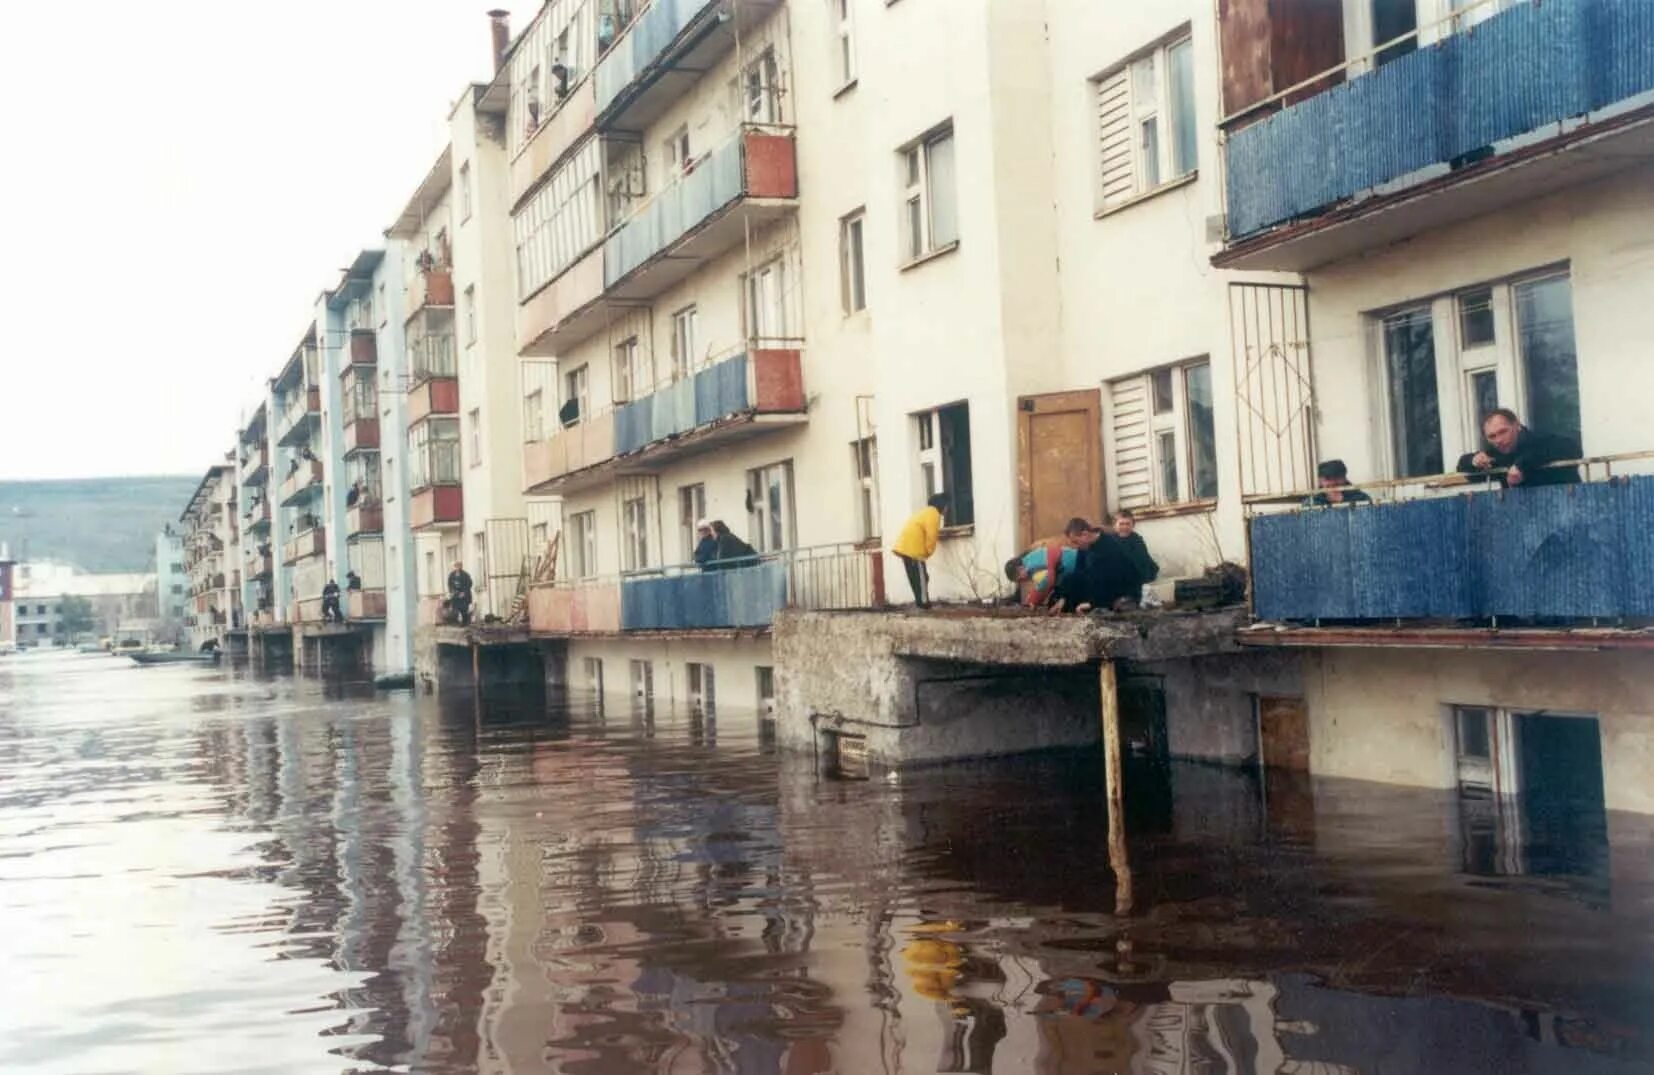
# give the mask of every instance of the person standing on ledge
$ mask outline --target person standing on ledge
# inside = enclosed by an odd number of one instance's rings
[[[450,610],[458,618],[461,625],[469,625],[471,621],[471,611],[473,592],[473,579],[464,569],[461,561],[455,561],[447,580],[448,599]]]
[[[949,502],[947,495],[940,493],[930,496],[927,505],[907,520],[890,550],[902,561],[917,607],[927,609],[931,607],[928,585],[928,571],[927,562],[936,551]]]
[[[1482,450],[1461,456],[1457,468],[1460,472],[1473,475],[1496,470],[1504,471],[1495,479],[1503,487],[1552,485],[1579,483],[1580,477],[1577,466],[1556,467],[1548,464],[1580,458],[1580,445],[1570,438],[1527,429],[1512,410],[1500,408],[1493,411],[1484,419],[1482,429],[1486,444]]]

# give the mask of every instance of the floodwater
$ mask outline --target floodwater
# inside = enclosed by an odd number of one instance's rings
[[[0,659],[0,1072],[239,1072],[900,1073],[1604,1073],[1654,1070],[1654,847],[1641,820],[1613,816],[1604,825],[1529,824],[1510,808],[1354,783],[1290,781],[1197,766],[1131,771],[1130,867],[1110,870],[1097,757],[1083,755],[941,769],[894,781],[843,782],[819,776],[810,760],[776,754],[757,717],[602,711],[594,702],[375,694],[369,687],[178,667],[136,668],[114,657],[41,654]]]

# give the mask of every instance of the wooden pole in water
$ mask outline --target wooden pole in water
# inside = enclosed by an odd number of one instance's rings
[[[1124,821],[1122,752],[1120,728],[1120,709],[1116,667],[1113,659],[1103,659],[1100,669],[1100,701],[1107,804],[1109,854],[1111,869],[1116,879],[1116,915],[1130,914],[1132,907],[1132,884]]]

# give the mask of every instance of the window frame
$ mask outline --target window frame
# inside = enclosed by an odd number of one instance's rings
[[[832,50],[832,70],[837,77],[833,91],[835,96],[858,82],[858,60],[855,38],[854,0],[828,0]]]
[[[470,161],[462,162],[458,171],[459,181],[458,185],[461,204],[461,223],[469,222],[473,214],[472,202],[473,198],[472,176]]]
[[[482,464],[482,425],[480,415],[481,407],[473,407],[467,413],[467,438],[470,448],[470,459],[469,466],[474,469]]]
[[[850,443],[856,490],[856,502],[862,541],[876,541],[882,536],[880,532],[882,528],[879,507],[877,476],[878,461],[877,438],[875,434]]]
[[[562,428],[572,428],[588,420],[590,416],[590,386],[589,363],[583,363],[568,370],[564,371],[560,380],[560,388],[562,395],[559,411],[572,399],[579,400],[578,412],[573,422],[566,423],[559,422]]]
[[[898,182],[902,192],[901,226],[902,230],[902,267],[910,267],[955,248],[959,245],[957,147],[953,122],[950,118],[898,149]],[[953,206],[952,234],[938,242],[936,223],[937,185],[934,174],[934,154],[942,143],[948,143],[953,190],[949,193]]]
[[[1111,509],[1128,508],[1138,512],[1204,510],[1214,506],[1222,493],[1221,458],[1216,441],[1216,405],[1210,354],[1187,357],[1107,382],[1110,390],[1108,456],[1110,472],[1107,484]],[[1121,495],[1125,484],[1118,469],[1121,456],[1121,408],[1126,405],[1126,390],[1141,391],[1144,426],[1142,448],[1146,451],[1147,499],[1135,494],[1129,498]],[[1200,494],[1195,479],[1202,468],[1196,457],[1196,439],[1190,389],[1191,371],[1205,367],[1208,390],[1211,395],[1210,464],[1213,487],[1209,496]]]
[[[781,103],[780,66],[774,47],[767,47],[742,70],[740,86],[742,114],[746,123],[772,126],[784,123]]]
[[[783,552],[797,547],[796,499],[797,493],[793,460],[789,458],[747,469],[746,489],[749,499],[748,520],[751,543],[758,552],[769,554]],[[776,477],[780,479],[779,489],[782,502],[778,507],[771,504],[770,495]],[[779,524],[780,536],[776,537],[775,530]]]
[[[476,345],[477,339],[477,326],[476,287],[474,283],[466,286],[463,293],[464,303],[464,325],[466,336],[466,343],[468,347]]]
[[[865,261],[865,232],[866,218],[865,207],[859,207],[839,219],[839,249],[841,301],[844,316],[850,317],[867,309],[867,295]]]
[[[742,274],[742,309],[744,333],[749,349],[789,342],[790,320],[788,315],[786,255],[782,252]],[[772,279],[775,286],[767,286]],[[776,324],[767,324],[773,318]]]
[[[597,525],[595,508],[569,515],[569,528],[571,532],[571,539],[568,544],[568,565],[570,577],[574,579],[589,579],[597,576]]]
[[[649,553],[649,499],[646,491],[639,490],[634,496],[624,497],[620,503],[622,566],[623,572],[635,572],[648,570],[652,566]]]
[[[694,482],[678,486],[678,500],[680,535],[683,551],[681,563],[688,564],[693,562],[695,550],[699,540],[695,524],[700,519],[706,517],[706,491],[704,482]]]
[[[698,304],[690,303],[674,311],[671,316],[671,360],[674,381],[688,378],[696,369],[696,353],[699,348],[699,315]]]
[[[1174,77],[1173,52],[1187,47],[1191,69],[1194,61],[1192,26],[1186,22],[1089,79],[1094,198],[1097,215],[1102,215],[1195,180],[1199,176],[1200,133],[1198,91],[1187,96]],[[1121,144],[1130,148],[1130,189],[1109,191],[1118,183],[1108,161],[1118,158]],[[1187,123],[1194,131],[1193,160],[1180,161],[1179,134]],[[1152,122],[1155,133],[1154,160],[1145,160],[1144,130]],[[1124,96],[1106,117],[1101,113],[1108,100]],[[1128,135],[1123,143],[1119,140],[1119,123],[1125,122]],[[1142,81],[1145,68],[1149,71],[1147,93]]]
[[[911,417],[917,431],[915,461],[917,472],[916,488],[922,493],[917,499],[922,503],[937,493],[947,494],[950,501],[945,529],[953,529],[974,526],[974,453],[971,441],[974,437],[974,429],[969,429],[964,458],[967,475],[963,496],[959,495],[959,453],[950,450],[949,435],[944,422],[944,415],[963,414],[965,426],[971,427],[969,400],[958,400],[916,413]]]

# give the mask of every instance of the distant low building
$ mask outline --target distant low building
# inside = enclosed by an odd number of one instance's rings
[[[66,564],[47,561],[17,564],[13,570],[13,620],[16,642],[27,646],[70,642],[74,634],[88,634],[100,637],[119,635],[149,636],[157,626],[156,575],[149,573],[86,574]],[[75,631],[65,612],[66,603],[73,598],[85,599],[91,607],[91,624],[83,631]]]

